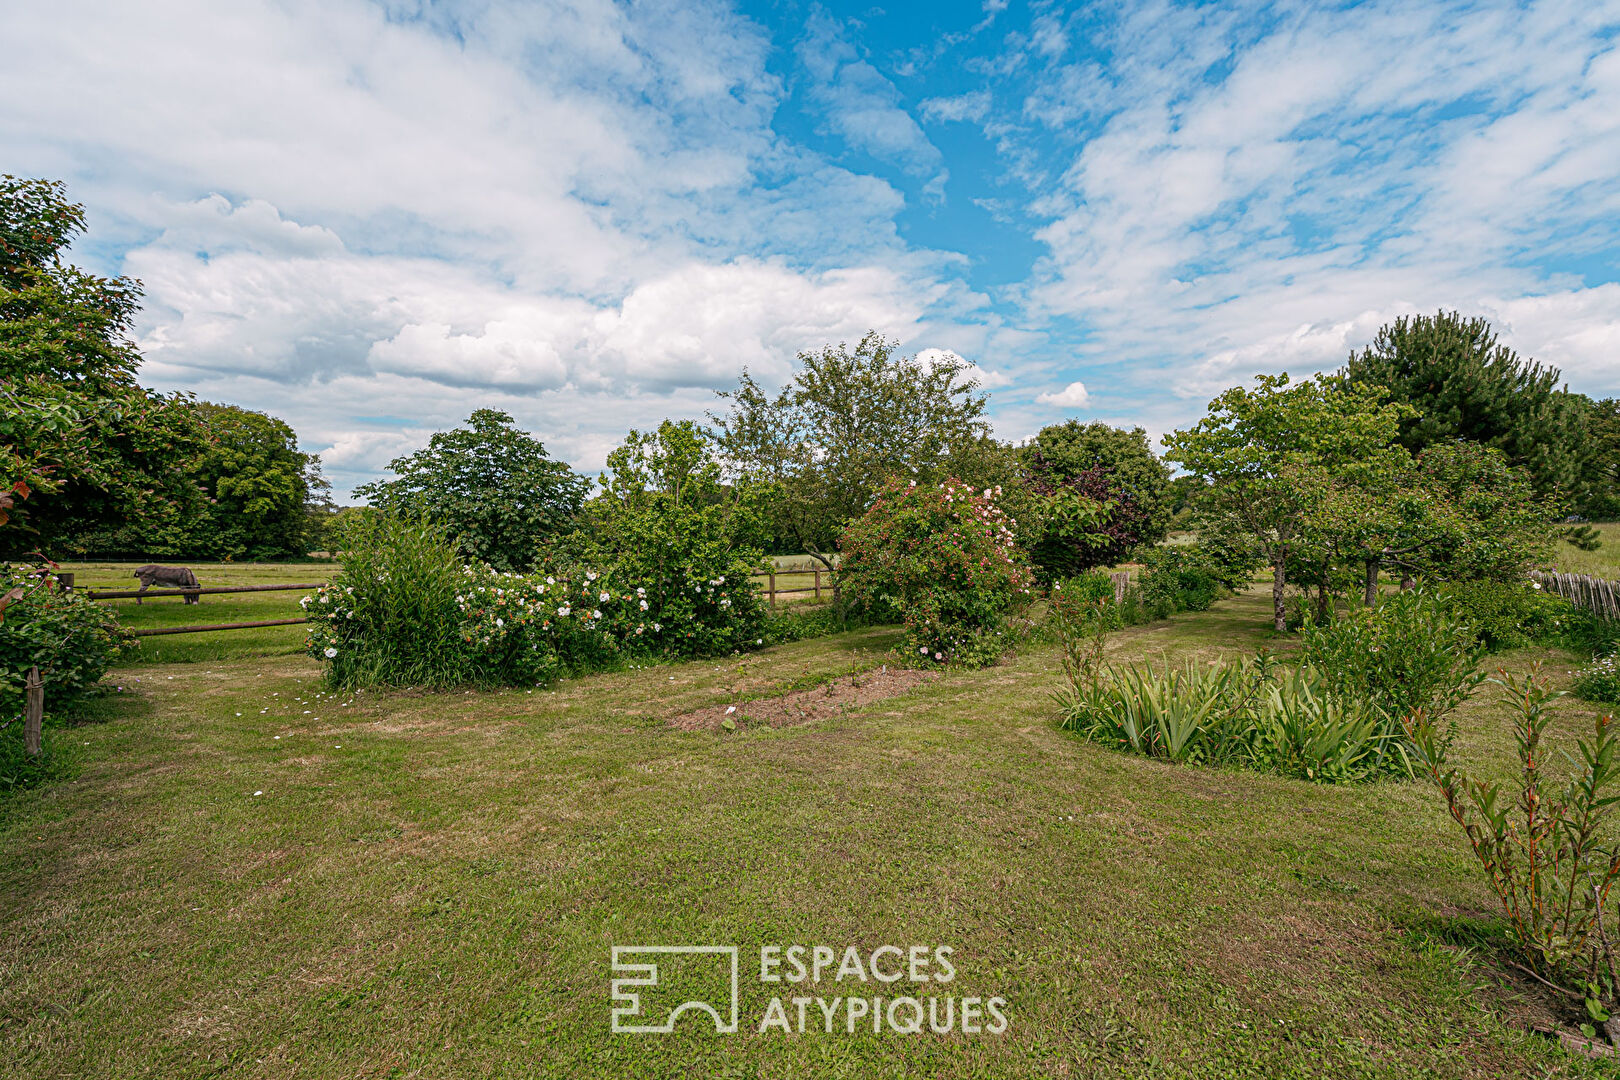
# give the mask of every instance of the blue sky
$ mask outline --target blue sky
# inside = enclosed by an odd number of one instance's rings
[[[978,366],[999,435],[1018,439],[1067,416],[1143,425],[1156,435],[1195,419],[1214,392],[1264,371],[1332,369],[1394,315],[1449,306],[1488,316],[1519,351],[1561,368],[1574,388],[1600,396],[1620,392],[1620,3],[1260,4],[782,3],[228,3],[79,4],[0,5],[0,36],[27,44],[0,73],[0,170],[64,178],[89,209],[92,232],[73,255],[96,269],[141,277],[148,299],[139,334],[149,383],[267,410],[290,420],[343,492],[482,404],[505,408],[576,466],[595,469],[629,426],[703,413],[745,365],[770,382],[786,377],[796,351],[879,329],[918,353],[949,349]]]

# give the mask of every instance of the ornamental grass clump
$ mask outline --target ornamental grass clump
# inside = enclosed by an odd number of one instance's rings
[[[1343,782],[1383,776],[1414,776],[1417,771],[1402,721],[1421,710],[1437,728],[1440,744],[1450,745],[1450,716],[1481,681],[1475,643],[1467,628],[1432,597],[1419,592],[1393,598],[1377,608],[1344,613],[1327,623],[1306,625],[1298,665],[1288,665],[1267,654],[1235,661],[1110,667],[1065,663],[1069,685],[1057,695],[1064,726],[1097,741],[1146,756],[1199,764],[1231,764],[1319,782]],[[1074,619],[1055,618],[1065,642],[1076,636]],[[1064,647],[1091,656],[1082,640]]]
[[[1104,669],[1089,685],[1072,685],[1060,694],[1064,726],[1098,742],[1140,755],[1193,764],[1240,766],[1318,782],[1340,782],[1364,779],[1403,768],[1403,758],[1388,753],[1388,739],[1375,715],[1362,704],[1335,698],[1319,673],[1310,668],[1290,668],[1266,654],[1229,662],[1201,663],[1191,659],[1177,665],[1136,664]]]
[[[1609,820],[1620,797],[1612,791],[1619,767],[1615,726],[1610,715],[1596,716],[1591,737],[1576,740],[1576,755],[1562,754],[1572,772],[1560,787],[1547,773],[1549,754],[1543,742],[1554,717],[1550,704],[1563,694],[1552,690],[1538,663],[1523,679],[1502,671],[1497,679],[1511,708],[1520,770],[1510,788],[1475,777],[1448,762],[1450,748],[1431,719],[1420,711],[1407,719],[1406,729],[1423,770],[1438,786],[1451,817],[1460,825],[1500,905],[1524,964],[1515,965],[1575,1000],[1582,1001],[1593,1024],[1603,1025],[1608,1039],[1620,1047],[1620,1020],[1610,1020],[1620,988],[1612,942],[1616,929],[1611,892],[1620,871],[1620,854]]]

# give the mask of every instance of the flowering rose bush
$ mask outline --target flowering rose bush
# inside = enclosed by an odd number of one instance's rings
[[[1008,613],[1028,600],[1032,579],[1023,555],[1013,540],[1012,523],[996,505],[997,489],[976,490],[953,478],[933,487],[894,481],[884,488],[866,514],[847,528],[842,538],[838,583],[841,596],[856,610],[876,619],[903,620],[907,629],[909,651],[920,658],[935,662],[982,662],[995,657]]]
[[[564,676],[615,668],[636,657],[709,655],[762,645],[764,614],[758,590],[738,556],[726,555],[653,574],[634,562],[611,566],[559,565],[527,574],[501,572],[484,565],[461,565],[448,538],[429,525],[381,518],[362,527],[346,551],[344,569],[334,582],[300,601],[312,620],[306,644],[311,655],[329,664],[329,675],[336,685],[539,685]]]

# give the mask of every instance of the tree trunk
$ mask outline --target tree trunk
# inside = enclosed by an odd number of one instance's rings
[[[1324,623],[1329,621],[1331,605],[1328,585],[1324,582],[1318,584],[1318,593],[1316,607],[1316,615],[1318,623]]]
[[[1273,592],[1274,624],[1275,630],[1279,633],[1286,633],[1285,582],[1285,555],[1279,554],[1273,560]]]
[[[1368,560],[1366,563],[1364,603],[1370,607],[1377,603],[1378,589],[1379,564],[1377,560]]]

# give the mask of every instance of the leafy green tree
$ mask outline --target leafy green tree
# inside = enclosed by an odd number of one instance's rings
[[[1586,466],[1587,414],[1580,397],[1559,386],[1560,371],[1523,359],[1499,341],[1487,320],[1440,310],[1435,316],[1402,317],[1380,329],[1371,345],[1350,358],[1342,373],[1349,379],[1388,388],[1393,402],[1409,404],[1415,411],[1402,421],[1398,439],[1413,455],[1436,443],[1463,438],[1502,450],[1509,464],[1525,468],[1540,493],[1575,490]]]
[[[727,416],[711,415],[727,467],[734,479],[770,486],[776,490],[774,528],[830,570],[839,536],[847,524],[861,516],[890,477],[934,485],[953,475],[976,486],[991,486],[1008,473],[1009,457],[994,444],[983,416],[986,400],[961,359],[950,357],[929,364],[896,353],[897,345],[873,331],[853,349],[842,343],[799,354],[794,379],[773,397],[745,370],[737,390],[720,392],[731,404]]]
[[[541,441],[516,427],[511,415],[498,410],[480,408],[470,416],[467,427],[434,434],[426,448],[388,463],[397,478],[356,487],[355,494],[390,512],[437,521],[457,536],[463,554],[506,571],[530,567],[548,541],[573,527],[590,482],[548,455]]]
[[[140,284],[129,278],[103,278],[62,263],[60,254],[85,225],[83,207],[68,201],[62,183],[0,176],[0,439],[5,439],[2,461],[11,502],[7,525],[0,528],[0,549],[11,555],[36,547],[63,554],[184,554],[208,505],[189,469],[204,453],[205,435],[188,397],[160,395],[139,386],[134,376],[140,358],[128,333],[139,306]],[[20,483],[29,490],[25,529],[10,512],[19,508]]]
[[[25,501],[37,493],[48,495],[60,490],[62,482],[54,475],[64,462],[83,453],[77,445],[82,421],[65,388],[34,379],[24,384],[29,395],[24,398],[14,384],[0,388],[0,531],[10,525],[14,537],[19,529],[27,529]]]
[[[284,422],[261,412],[204,402],[197,406],[208,440],[207,451],[196,469],[196,477],[212,499],[205,541],[217,556],[228,558],[260,558],[307,553],[309,522],[306,508],[312,497],[312,486],[326,483],[320,476],[318,457],[298,451],[296,433]]]
[[[1387,402],[1385,390],[1329,375],[1294,384],[1284,375],[1259,375],[1256,388],[1233,387],[1211,402],[1208,415],[1194,427],[1167,435],[1168,457],[1208,484],[1208,512],[1223,517],[1253,537],[1273,571],[1273,621],[1279,633],[1286,628],[1285,594],[1287,562],[1310,545],[1310,521],[1318,509],[1326,476],[1381,468],[1408,407]]]
[[[1135,537],[1137,543],[1159,543],[1167,534],[1173,508],[1170,498],[1170,467],[1152,451],[1146,431],[1139,427],[1127,430],[1096,422],[1085,424],[1072,420],[1045,428],[1018,450],[1019,462],[1026,472],[1039,471],[1056,484],[1098,470],[1105,470],[1114,499],[1128,499],[1142,516]]]
[[[1511,465],[1503,452],[1463,440],[1430,446],[1418,458],[1417,488],[1425,493],[1433,510],[1433,536],[1406,566],[1414,576],[1442,582],[1521,582],[1528,571],[1548,557],[1563,507],[1538,494],[1527,471]]]
[[[1420,579],[1433,582],[1516,581],[1547,554],[1560,508],[1537,495],[1524,471],[1509,465],[1500,451],[1461,439],[1434,444],[1413,458],[1401,451],[1378,456],[1372,466],[1312,475],[1310,499],[1315,508],[1304,530],[1303,558],[1334,587],[1359,577],[1366,605],[1376,602],[1379,572],[1393,569],[1407,584]]]

